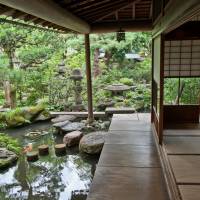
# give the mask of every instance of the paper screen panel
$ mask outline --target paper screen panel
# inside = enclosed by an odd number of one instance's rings
[[[199,77],[200,75],[200,40],[184,40],[180,41],[176,40],[178,41],[165,41],[164,56],[164,76],[167,77]]]

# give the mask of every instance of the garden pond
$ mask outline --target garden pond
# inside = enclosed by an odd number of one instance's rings
[[[54,130],[50,122],[39,122],[28,126],[12,129],[8,129],[4,132],[13,137],[18,139],[23,146],[32,143],[33,149],[37,149],[38,146],[44,144],[48,144],[50,153],[46,156],[40,156],[39,160],[35,162],[26,162],[26,155],[21,155],[15,165],[6,170],[0,172],[0,199],[3,200],[43,200],[85,200],[87,196],[93,176],[93,171],[100,157],[79,153],[78,147],[68,148],[65,156],[56,157],[54,150],[54,145],[57,143],[62,143],[63,135],[54,134]],[[32,131],[46,131],[49,133],[33,141],[23,136]]]

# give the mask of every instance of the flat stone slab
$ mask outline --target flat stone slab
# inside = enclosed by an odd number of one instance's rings
[[[181,193],[182,200],[199,200],[200,198],[200,185],[179,185],[180,195]]]
[[[66,121],[73,121],[77,118],[73,115],[57,115],[59,116],[51,120],[51,122],[56,123]]]
[[[168,157],[174,173],[177,184],[200,184],[200,169],[199,171],[200,165],[200,156],[194,155],[169,155]]]
[[[134,167],[160,167],[160,164],[156,148],[152,146],[136,146],[125,144],[118,144],[120,145],[112,144],[105,144],[98,164],[100,166],[112,167],[113,166]]]
[[[64,127],[65,126],[71,122],[67,120],[67,121],[58,122],[53,124],[53,127],[58,128]]]
[[[168,154],[194,154],[200,154],[200,137],[177,136],[172,136],[174,137],[169,136],[165,136],[164,139],[164,143],[166,147],[166,150]]]
[[[83,152],[90,154],[99,154],[101,151],[105,142],[105,138],[106,132],[100,131],[96,131],[98,132],[93,132],[86,135],[82,137],[82,139],[80,141],[79,145],[79,149],[82,153]]]
[[[80,140],[83,135],[83,133],[79,131],[74,131],[72,132],[71,132],[65,135],[63,139],[63,143],[67,144],[65,145],[69,147],[76,145],[78,145]]]
[[[131,113],[135,113],[135,109],[134,108],[126,107],[114,108],[116,107],[107,107],[105,111],[106,114],[122,114]]]
[[[88,116],[88,112],[67,112],[63,111],[65,112],[51,112],[49,113],[53,116],[64,115],[73,115],[77,117],[84,118],[86,118]],[[104,118],[105,116],[105,112],[95,112],[93,113],[95,118]]]
[[[97,167],[87,200],[169,200],[168,195],[165,186],[164,180],[162,177],[162,170],[158,168],[142,168],[112,167]]]
[[[132,113],[134,114],[113,114],[112,119],[113,120],[119,120],[117,119],[128,121],[126,120],[130,121],[128,120],[137,121],[139,120],[139,117],[137,113]]]
[[[78,131],[82,130],[85,126],[85,124],[80,122],[71,122],[73,123],[70,122],[68,123],[64,126],[61,127],[61,131],[65,132]]]

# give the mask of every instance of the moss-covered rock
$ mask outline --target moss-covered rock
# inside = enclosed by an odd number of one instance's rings
[[[18,157],[14,152],[10,151],[5,148],[0,148],[0,169],[4,169],[7,168],[13,164],[17,161]]]
[[[1,133],[0,134],[0,169],[4,169],[7,168],[16,162],[21,151],[21,148],[19,143],[18,140],[12,138],[5,134]]]
[[[0,148],[5,148],[16,153],[17,154],[19,154],[20,153],[22,149],[21,150],[21,146],[18,140],[11,137],[6,134],[2,133],[0,133]]]
[[[6,127],[15,127],[19,126],[36,121],[37,121],[40,119],[49,119],[50,117],[50,113],[46,110],[44,105],[42,104],[37,104],[39,105],[28,107],[17,108],[14,110],[12,110],[5,113],[1,116],[0,117],[0,123],[4,123],[8,126]]]

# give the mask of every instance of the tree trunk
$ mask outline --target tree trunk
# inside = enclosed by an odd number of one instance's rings
[[[178,94],[175,101],[175,105],[179,104],[177,105],[179,105],[181,96],[182,96],[183,91],[185,86],[185,82],[181,82],[179,86],[178,93]]]
[[[95,78],[101,74],[101,70],[99,64],[99,57],[100,51],[99,53],[99,48],[96,48],[94,52],[94,64],[93,68],[94,72],[94,78]]]
[[[14,86],[12,86],[11,82],[10,84],[10,80],[6,80],[4,83],[4,87],[5,99],[5,103],[4,107],[15,108],[16,106],[16,90]],[[9,66],[10,70],[13,70],[14,69],[14,65],[13,61],[14,57],[14,53],[10,51],[7,52],[7,53],[9,60]]]
[[[4,107],[9,107],[10,109],[11,105],[11,94],[10,96],[11,92],[11,86],[9,81],[5,81],[4,84],[4,88],[5,98],[5,102]]]
[[[108,70],[110,67],[110,61],[112,57],[111,52],[110,54],[107,50],[105,53],[105,56],[104,61],[107,67]]]

